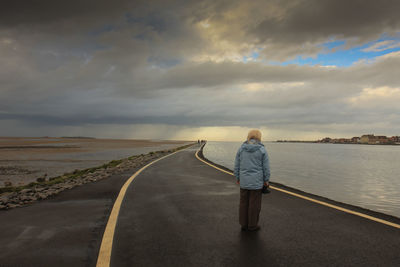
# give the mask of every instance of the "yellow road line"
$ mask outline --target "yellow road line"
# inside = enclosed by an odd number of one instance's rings
[[[116,200],[114,204],[106,226],[103,236],[98,256],[96,267],[109,267],[111,258],[112,247],[115,230],[116,225],[118,217],[122,202],[125,196],[126,191],[129,186],[136,177],[144,170],[151,165],[163,159],[181,151],[187,149],[185,148],[172,153],[155,160],[146,165],[133,174],[125,183],[122,187]]]
[[[374,221],[387,225],[400,229],[400,225],[395,223],[378,218],[365,214],[341,207],[336,205],[330,204],[326,202],[321,201],[305,196],[292,192],[273,186],[270,186],[272,189],[280,191],[284,193],[292,195],[312,202],[338,210],[351,214],[368,219]],[[235,175],[231,172],[218,167],[202,159],[198,156],[199,149],[196,153],[195,155],[197,159],[210,166],[218,170],[233,176]]]

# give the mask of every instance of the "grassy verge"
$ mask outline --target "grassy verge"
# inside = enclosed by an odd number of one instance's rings
[[[48,186],[64,182],[71,179],[75,179],[87,174],[93,173],[97,170],[102,169],[114,168],[123,162],[127,160],[134,160],[132,159],[143,157],[147,155],[162,154],[166,154],[175,152],[186,148],[193,145],[193,143],[186,145],[172,149],[167,150],[163,150],[152,152],[145,154],[131,156],[127,158],[117,160],[113,160],[100,166],[85,169],[81,170],[76,170],[72,172],[63,174],[62,176],[53,177],[48,180],[43,181],[39,182],[32,182],[28,184],[19,186],[12,186],[4,187],[0,188],[0,194],[7,192],[18,192],[24,189],[28,189],[32,188],[36,186]]]

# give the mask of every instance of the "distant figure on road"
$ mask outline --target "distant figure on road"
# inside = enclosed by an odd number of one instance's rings
[[[269,186],[270,172],[269,160],[267,152],[264,146],[261,142],[261,132],[258,130],[251,130],[248,134],[247,141],[243,143],[236,154],[234,170],[234,174],[240,187],[239,223],[240,223],[243,231],[256,231],[260,229],[258,224],[261,205],[262,189],[263,185]]]

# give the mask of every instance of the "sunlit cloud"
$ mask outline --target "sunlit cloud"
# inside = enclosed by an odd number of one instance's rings
[[[382,41],[375,43],[370,46],[361,50],[364,52],[377,52],[400,47],[400,41],[398,40],[385,40],[387,41]]]
[[[245,91],[256,92],[260,91],[269,92],[267,91],[285,90],[293,88],[300,87],[305,85],[305,82],[282,82],[280,83],[248,83],[243,85]]]
[[[398,106],[400,102],[400,88],[394,88],[383,86],[384,87],[370,88],[364,88],[358,96],[350,98],[349,101],[352,106],[355,107],[367,109],[383,109],[394,108],[398,109]]]

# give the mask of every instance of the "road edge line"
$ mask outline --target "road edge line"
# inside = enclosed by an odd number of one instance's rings
[[[153,164],[165,158],[173,155],[184,150],[192,146],[176,151],[170,154],[166,155],[151,162],[144,166],[133,174],[124,184],[121,188],[117,198],[115,201],[108,220],[102,239],[101,244],[97,258],[96,267],[109,267],[111,262],[112,248],[115,230],[121,205],[125,196],[126,192],[128,188],[132,182],[140,173]]]
[[[305,196],[292,192],[273,186],[270,186],[272,189],[280,191],[284,193],[298,197],[315,203],[335,209],[343,212],[351,214],[371,220],[377,222],[400,229],[400,225],[395,223],[378,218],[359,212],[358,212],[335,205],[322,201],[318,200]],[[218,170],[233,176],[235,175],[233,173],[220,168],[202,159],[198,156],[198,154],[201,149],[201,147],[199,148],[195,154],[196,158],[206,164]]]

